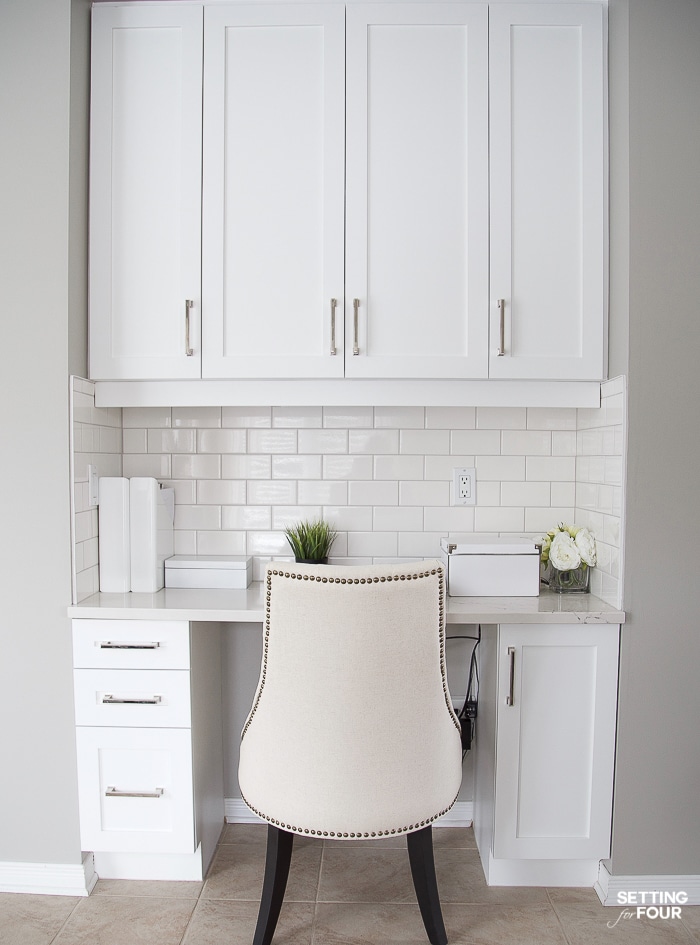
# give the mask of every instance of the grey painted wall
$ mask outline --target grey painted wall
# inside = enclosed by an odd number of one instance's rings
[[[626,53],[624,31],[614,32],[613,25],[629,10],[629,181],[620,164],[613,164],[612,198],[619,203],[629,198],[629,274],[620,269],[626,248],[618,241],[612,256],[617,280],[629,279],[629,431],[625,584],[628,619],[622,638],[620,702],[612,861],[613,874],[700,874],[700,825],[697,800],[700,781],[700,721],[698,579],[700,520],[697,474],[700,463],[700,262],[700,110],[696,101],[700,80],[700,3],[696,0],[613,0],[611,14],[611,81]],[[621,224],[615,235],[624,242]]]
[[[2,146],[0,153],[0,283],[2,287],[2,370],[0,374],[0,420],[4,440],[14,447],[4,452],[0,466],[2,609],[0,613],[0,715],[2,719],[0,798],[0,862],[80,863],[72,704],[70,627],[65,613],[70,594],[68,435],[69,293],[69,128],[71,0],[4,0],[0,5],[0,110],[2,117]]]

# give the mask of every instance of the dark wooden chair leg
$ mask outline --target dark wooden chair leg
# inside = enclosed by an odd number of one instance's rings
[[[415,891],[426,931],[431,945],[447,945],[447,937],[442,916],[435,871],[432,838],[432,826],[427,826],[421,830],[407,834],[407,843],[409,858]]]
[[[276,928],[285,892],[291,860],[294,834],[268,824],[266,858],[263,886],[260,908],[254,937],[253,945],[270,945]]]

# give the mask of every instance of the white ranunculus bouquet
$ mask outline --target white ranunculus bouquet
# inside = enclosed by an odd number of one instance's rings
[[[555,529],[549,531],[542,539],[541,561],[543,565],[548,567],[550,589],[555,590],[580,590],[588,588],[588,569],[595,566],[597,560],[595,539],[587,528],[567,525],[561,522]]]

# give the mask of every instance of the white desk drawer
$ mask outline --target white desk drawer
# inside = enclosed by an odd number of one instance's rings
[[[190,667],[189,622],[183,621],[73,619],[73,640],[74,666],[79,668],[168,669],[186,669]]]
[[[191,725],[190,676],[188,670],[149,670],[75,669],[74,674],[74,685],[76,724],[95,726],[179,727],[186,728]]]
[[[191,754],[191,732],[186,729],[139,729],[78,727],[77,734],[81,843],[84,850],[118,852],[191,853],[196,849]]]

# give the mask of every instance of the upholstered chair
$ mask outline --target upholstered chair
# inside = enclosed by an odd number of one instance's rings
[[[243,728],[238,779],[243,799],[268,825],[266,865],[254,945],[270,945],[286,889],[294,834],[336,840],[406,836],[414,887],[426,931],[432,945],[447,943],[436,883],[432,843],[432,823],[454,804],[461,782],[461,730],[451,704],[446,678],[444,644],[445,589],[443,568],[437,560],[398,566],[326,566],[311,564],[272,563],[265,577],[266,608],[261,675],[252,708]]]

